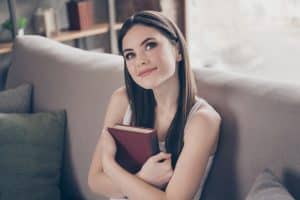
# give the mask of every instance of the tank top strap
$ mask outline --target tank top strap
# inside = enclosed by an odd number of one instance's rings
[[[125,125],[130,125],[132,112],[131,110],[130,103],[127,108],[126,112],[123,118],[123,122],[121,122]]]
[[[187,121],[190,120],[193,115],[198,111],[200,107],[204,104],[205,100],[201,98],[196,96],[195,101],[195,102],[188,115],[187,120]]]

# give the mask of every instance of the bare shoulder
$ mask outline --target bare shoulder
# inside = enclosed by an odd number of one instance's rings
[[[112,125],[117,123],[121,123],[126,111],[129,104],[129,103],[125,86],[122,86],[114,91],[111,96],[108,106],[104,122],[104,126],[107,126]]]
[[[209,125],[212,125],[219,126],[221,122],[221,117],[219,113],[209,104],[205,101],[204,100],[203,104],[196,112],[192,117],[192,120],[190,121],[193,121],[193,117],[195,121],[202,120],[207,121]]]
[[[198,124],[200,123],[202,127],[203,123],[209,126],[219,126],[221,122],[221,117],[219,113],[209,104],[205,101],[203,101],[203,103],[197,111],[192,115],[191,119],[187,122],[186,126],[187,128],[190,127],[199,126]]]
[[[216,149],[216,144],[218,139],[220,125],[221,123],[221,117],[219,113],[210,105],[206,102],[204,102],[202,106],[193,114],[191,118],[187,123],[185,127],[184,140],[185,142],[192,141],[196,141],[203,140],[212,142],[213,145],[214,143],[215,148],[212,149]]]
[[[113,103],[117,103],[121,106],[128,106],[129,103],[127,94],[125,86],[123,86],[119,88],[114,91],[111,97],[111,101],[113,101]]]

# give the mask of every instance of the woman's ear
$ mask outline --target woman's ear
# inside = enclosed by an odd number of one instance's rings
[[[176,60],[178,62],[180,62],[182,59],[182,54],[181,53],[177,53]]]
[[[176,46],[176,50],[175,48],[176,52],[176,61],[178,62],[182,60],[182,53],[180,51],[179,45],[177,42]]]

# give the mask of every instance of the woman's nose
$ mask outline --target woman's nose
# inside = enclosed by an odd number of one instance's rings
[[[145,57],[141,57],[140,59],[139,57],[138,66],[139,67],[141,67],[145,65],[149,64],[149,59]]]

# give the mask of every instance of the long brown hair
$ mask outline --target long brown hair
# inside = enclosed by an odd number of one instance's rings
[[[195,102],[196,86],[193,74],[191,69],[184,37],[178,28],[174,23],[159,12],[153,11],[140,11],[128,18],[124,23],[119,33],[118,42],[118,47],[121,54],[123,49],[122,44],[123,39],[126,34],[134,25],[139,24],[154,28],[159,31],[174,45],[179,45],[179,52],[181,53],[182,59],[178,64],[179,86],[179,92],[177,110],[175,115],[168,129],[166,139],[166,151],[172,154],[172,165],[174,168],[183,147],[183,139],[184,129],[187,119],[188,114]],[[153,128],[155,120],[155,110],[156,102],[152,89],[145,89],[136,84],[128,72],[125,59],[124,62],[125,70],[124,68],[125,83],[128,97],[132,112],[131,125],[145,127]]]

